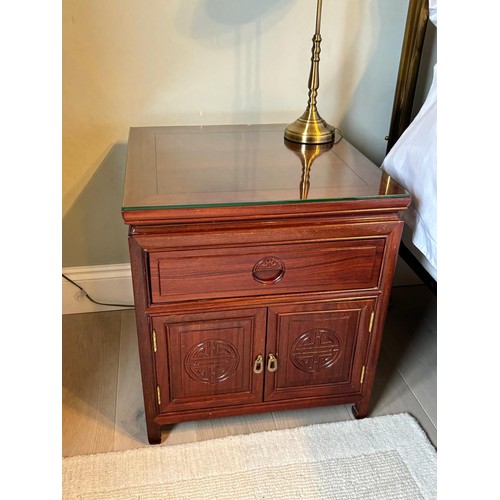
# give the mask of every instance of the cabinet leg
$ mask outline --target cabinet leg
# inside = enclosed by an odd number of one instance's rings
[[[356,419],[360,419],[365,418],[368,414],[369,406],[367,402],[361,401],[352,406],[352,412],[354,416]]]
[[[150,424],[147,428],[148,442],[152,445],[161,443],[161,426],[156,424]]]

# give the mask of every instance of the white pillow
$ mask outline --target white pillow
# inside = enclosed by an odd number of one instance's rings
[[[421,109],[413,121],[404,132],[385,158],[381,168],[389,175],[406,188],[412,197],[411,207],[403,215],[405,221],[412,231],[412,242],[425,256],[437,271],[437,63],[434,68],[434,77],[427,97]]]
[[[437,0],[429,0],[429,18],[432,23],[437,27]]]

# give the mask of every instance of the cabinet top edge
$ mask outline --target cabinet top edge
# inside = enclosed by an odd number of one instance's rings
[[[156,219],[160,212],[168,217],[170,213],[182,216],[179,212],[232,210],[248,214],[254,206],[257,212],[275,213],[283,211],[283,207],[294,207],[289,210],[294,214],[298,205],[306,213],[325,210],[343,211],[345,203],[358,203],[358,209],[378,208],[379,203],[385,206],[388,199],[394,199],[389,205],[403,211],[409,203],[409,195],[406,190],[345,140],[330,145],[304,145],[288,142],[283,135],[284,126],[280,124],[265,125],[222,125],[202,127],[183,126],[171,127],[134,127],[130,129],[122,211],[125,220],[136,219],[131,213],[148,212],[144,219]]]

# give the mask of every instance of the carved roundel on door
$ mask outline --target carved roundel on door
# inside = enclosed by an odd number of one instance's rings
[[[239,363],[239,356],[237,350],[231,343],[221,340],[206,340],[194,346],[190,349],[185,359],[185,368],[190,377],[196,381],[201,383],[212,384],[226,380],[237,368]]]
[[[342,348],[340,340],[332,330],[321,328],[307,331],[298,337],[293,344],[291,348],[291,359],[294,365],[299,369],[306,372],[317,372],[329,368],[339,359]]]

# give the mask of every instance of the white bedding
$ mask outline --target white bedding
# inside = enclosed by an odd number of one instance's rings
[[[434,68],[434,77],[424,104],[418,114],[387,155],[382,165],[382,169],[408,190],[412,198],[411,205],[404,215],[407,228],[411,230],[411,241],[429,262],[423,265],[437,281],[437,63]],[[429,0],[430,20],[437,25],[437,0]]]

